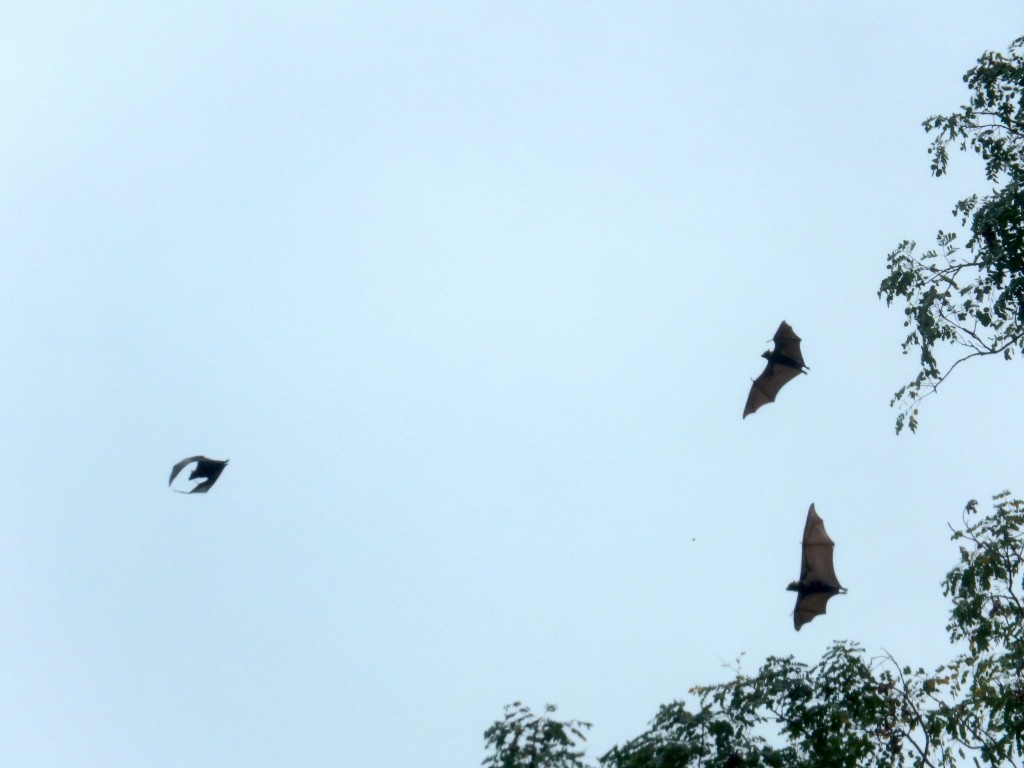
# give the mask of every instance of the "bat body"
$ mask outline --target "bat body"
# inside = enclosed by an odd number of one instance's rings
[[[764,404],[775,401],[776,397],[783,386],[805,371],[806,367],[800,349],[801,340],[784,320],[773,337],[774,349],[770,352],[766,351],[761,355],[768,361],[765,369],[752,384],[744,410],[743,418],[756,411]]]
[[[833,559],[834,543],[826,532],[823,521],[817,514],[813,502],[808,511],[802,542],[802,556],[800,577],[799,581],[792,582],[787,586],[787,590],[796,591],[798,595],[793,615],[795,628],[798,632],[803,624],[810,622],[814,617],[826,613],[826,604],[832,596],[847,592],[838,581],[834,570]]]
[[[214,485],[228,463],[229,460],[220,461],[200,455],[184,459],[175,464],[172,468],[168,485],[172,483],[176,477],[188,464],[196,462],[196,466],[190,474],[189,479],[194,480],[200,477],[204,480],[188,491],[177,491],[181,493],[206,493]]]

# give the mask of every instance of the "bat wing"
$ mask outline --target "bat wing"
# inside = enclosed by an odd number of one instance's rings
[[[835,545],[826,532],[823,520],[817,515],[813,502],[808,512],[803,539],[802,548],[801,583],[805,585],[816,583],[837,592],[843,589],[835,573],[833,559]]]
[[[205,480],[205,481],[198,484],[193,488],[185,493],[207,493],[216,481],[216,477]]]
[[[229,461],[223,461],[204,458],[198,462],[196,467],[190,475],[190,479],[202,478],[214,481],[218,478],[226,466]]]
[[[794,611],[794,626],[797,631],[804,625],[817,616],[825,614],[827,601],[837,593],[830,592],[807,592],[809,593],[799,593]]]
[[[801,353],[800,344],[801,340],[787,323],[783,320],[773,338],[775,347],[773,352],[773,356],[783,357],[792,362],[800,369],[806,367]]]
[[[743,418],[757,411],[762,405],[775,401],[776,397],[783,386],[801,373],[801,370],[781,363],[769,362],[762,374],[752,382],[746,405],[744,409]]]
[[[193,462],[200,462],[206,460],[204,456],[201,455],[197,456],[193,456],[182,460],[175,464],[172,468],[168,484],[170,485],[184,467]]]

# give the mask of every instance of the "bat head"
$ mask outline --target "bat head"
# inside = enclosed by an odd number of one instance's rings
[[[801,587],[799,582],[795,581],[790,582],[786,589],[790,591],[799,591]]]

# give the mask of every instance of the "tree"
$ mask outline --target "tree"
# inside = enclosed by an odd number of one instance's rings
[[[1021,574],[1024,563],[1024,503],[1005,492],[995,497],[996,507],[994,514],[974,522],[970,520],[977,512],[973,501],[964,509],[964,528],[954,532],[953,538],[962,542],[960,549],[961,562],[949,573],[944,583],[944,591],[954,599],[948,627],[951,641],[965,641],[968,648],[949,665],[951,691],[958,702],[948,713],[949,719],[980,753],[984,761],[991,765],[1014,764],[1024,755],[1024,600]]]
[[[904,355],[919,349],[921,367],[915,378],[895,392],[891,405],[901,407],[896,423],[897,434],[906,426],[916,432],[919,401],[933,393],[959,364],[975,356],[1001,355],[1007,360],[1024,348],[1024,53],[1024,36],[1012,41],[1006,55],[987,51],[963,77],[971,92],[969,103],[953,114],[932,116],[923,123],[926,132],[938,132],[929,149],[933,176],[945,175],[949,161],[948,147],[955,142],[961,151],[973,150],[983,158],[987,180],[996,186],[985,196],[974,195],[956,202],[952,212],[961,227],[969,227],[969,235],[961,248],[955,232],[938,231],[936,248],[918,256],[913,241],[904,240],[887,258],[888,276],[882,280],[878,294],[890,305],[899,298],[906,302],[904,326],[911,330],[902,345]],[[955,360],[939,363],[937,347],[953,348]]]
[[[887,653],[871,656],[854,643],[836,641],[817,664],[807,665],[789,657],[770,657],[752,677],[737,669],[733,681],[690,689],[695,706],[677,700],[660,708],[648,730],[597,759],[602,768],[897,768],[952,768],[965,765],[1016,766],[1024,755],[1024,590],[1021,580],[1024,563],[1024,503],[1004,493],[995,497],[993,512],[979,519],[976,503],[965,508],[962,528],[953,530],[953,539],[960,542],[960,560],[947,575],[942,587],[952,603],[948,628],[950,639],[967,645],[965,651],[931,673],[901,665]],[[534,716],[518,701],[484,736],[492,751],[483,764],[497,768],[584,768],[583,735],[575,721],[562,723]],[[509,750],[514,736],[530,749]]]
[[[534,715],[530,708],[517,701],[505,707],[505,716],[484,732],[485,744],[492,750],[482,765],[494,768],[587,768],[581,759],[585,751],[578,744],[586,740],[582,730],[590,728],[592,724],[573,720],[560,722],[548,716],[556,711],[556,705],[546,704],[543,715]]]

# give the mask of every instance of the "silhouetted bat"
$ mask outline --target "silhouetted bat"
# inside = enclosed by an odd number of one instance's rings
[[[783,320],[773,338],[775,348],[770,352],[766,351],[762,355],[768,362],[764,372],[752,383],[742,418],[757,411],[764,404],[775,401],[777,395],[783,386],[804,371],[805,365],[800,349],[800,339],[789,325]]]
[[[171,471],[169,482],[169,486],[185,466],[193,462],[197,462],[188,479],[193,480],[201,477],[205,480],[188,491],[176,491],[180,493],[207,493],[215,483],[230,460],[219,461],[200,455],[184,459],[174,465]]]
[[[825,531],[823,520],[818,516],[812,503],[809,508],[802,541],[802,558],[800,579],[789,584],[786,589],[799,593],[793,615],[795,628],[798,632],[802,625],[809,622],[816,616],[825,614],[827,601],[836,594],[846,593],[846,589],[841,586],[834,571],[833,558],[834,543]]]

